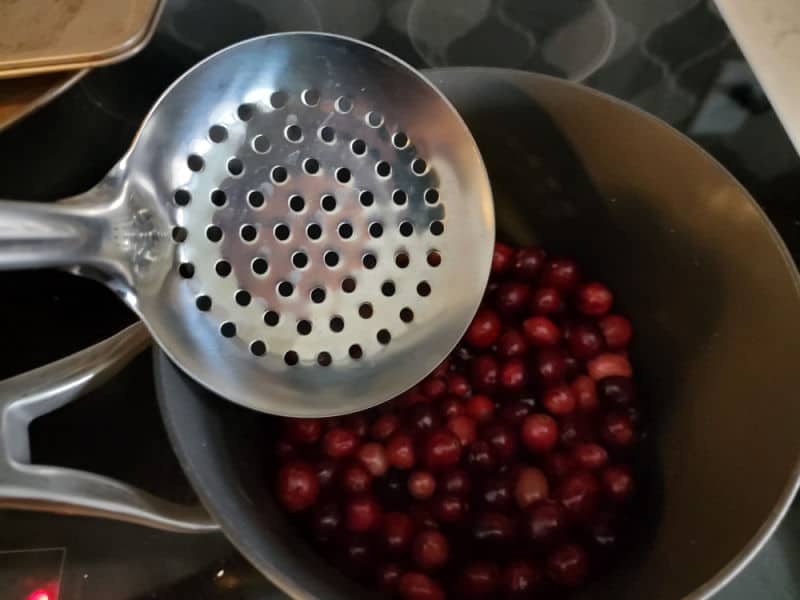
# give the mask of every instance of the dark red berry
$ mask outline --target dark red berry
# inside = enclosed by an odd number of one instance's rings
[[[575,410],[577,402],[571,387],[567,385],[563,384],[552,387],[546,389],[542,398],[542,403],[545,409],[552,414],[558,416],[562,416],[570,414]]]
[[[494,305],[499,313],[507,317],[511,317],[524,311],[527,307],[530,298],[531,290],[529,285],[523,283],[510,281],[500,284],[494,294]]]
[[[466,515],[468,508],[465,500],[456,496],[450,495],[436,497],[432,502],[431,508],[436,519],[442,523],[451,524],[457,523],[462,521]]]
[[[548,415],[539,413],[528,416],[523,422],[521,428],[521,438],[524,445],[533,452],[538,453],[543,453],[553,449],[558,441],[559,433],[558,425],[554,419]]]
[[[514,522],[511,518],[500,512],[486,512],[479,515],[475,520],[472,527],[472,536],[475,541],[483,545],[494,549],[498,549],[508,545],[512,542],[515,536],[515,526]]]
[[[319,419],[309,418],[298,418],[296,419],[288,419],[284,421],[285,429],[285,435],[291,442],[299,444],[312,444],[318,441],[322,433],[322,424]]]
[[[501,332],[501,323],[499,317],[490,309],[483,308],[478,311],[473,319],[466,332],[465,339],[470,345],[476,348],[484,349],[488,348],[496,342]]]
[[[631,445],[635,440],[635,432],[633,424],[629,416],[623,412],[613,412],[606,414],[601,425],[601,434],[604,440],[611,445],[623,447]]]
[[[436,471],[446,469],[453,466],[458,463],[461,455],[461,442],[453,433],[445,429],[439,429],[430,434],[427,438],[425,445],[425,452],[424,456],[425,462],[429,468]]]
[[[469,495],[471,488],[471,482],[468,474],[462,469],[455,469],[446,472],[440,475],[438,487],[445,494],[464,497]]]
[[[491,355],[482,355],[477,357],[472,361],[471,368],[471,383],[476,390],[483,393],[491,393],[496,390],[498,382],[499,367],[497,359]]]
[[[598,396],[595,381],[590,377],[586,375],[580,375],[573,380],[570,385],[575,396],[578,410],[585,413],[589,413],[595,411],[598,406]]]
[[[578,471],[565,479],[559,486],[556,492],[556,496],[568,512],[575,517],[582,519],[589,518],[596,508],[599,498],[600,486],[595,476],[586,471]]]
[[[496,468],[497,464],[497,460],[489,444],[482,440],[477,440],[468,446],[467,455],[467,463],[469,467],[477,471],[490,472]]]
[[[526,364],[520,359],[511,359],[500,367],[499,376],[499,382],[501,387],[508,392],[514,392],[519,391],[525,388],[528,382],[528,370]]]
[[[402,600],[444,600],[445,596],[441,587],[431,578],[421,573],[409,572],[400,576],[395,587]]]
[[[629,320],[619,315],[606,315],[600,319],[598,323],[603,335],[608,348],[613,351],[624,350],[630,343],[633,334],[633,330]]]
[[[518,400],[506,404],[501,408],[500,419],[501,419],[516,429],[516,427],[522,423],[527,416],[531,413],[532,409],[528,404]]]
[[[548,476],[552,480],[559,481],[576,470],[577,466],[571,453],[563,452],[553,452],[545,457],[544,469]]]
[[[621,502],[628,499],[632,496],[634,489],[634,479],[631,471],[629,467],[622,465],[613,465],[606,468],[601,475],[602,484],[606,494],[609,498],[617,502]]]
[[[455,396],[448,396],[439,402],[439,414],[445,419],[449,419],[456,416],[464,414],[465,410],[464,403],[462,399]]]
[[[384,514],[380,528],[380,535],[385,549],[391,556],[400,556],[406,553],[410,548],[415,529],[412,519],[406,513],[393,512]]]
[[[329,503],[315,505],[312,516],[312,525],[314,532],[316,541],[323,544],[332,541],[341,530],[342,520],[341,511],[336,503],[329,502]]]
[[[546,255],[542,249],[535,247],[527,247],[525,248],[520,248],[516,253],[511,271],[513,276],[521,280],[528,281],[532,281],[536,279],[545,263]]]
[[[369,442],[361,446],[357,452],[357,457],[361,463],[372,476],[379,477],[383,475],[387,470],[389,465],[385,450],[381,444],[373,442]]]
[[[481,600],[490,597],[494,595],[499,586],[500,570],[494,563],[481,561],[467,564],[461,571],[457,591],[453,598],[469,600]]]
[[[515,254],[515,251],[509,246],[500,242],[496,242],[494,247],[491,266],[491,272],[496,275],[504,273],[512,267]]]
[[[475,440],[477,427],[475,420],[468,416],[464,415],[458,415],[448,420],[447,426],[448,430],[458,437],[462,445],[466,446],[470,444]]]
[[[511,508],[514,501],[514,488],[513,483],[509,477],[505,475],[492,475],[484,481],[481,492],[481,499],[486,507],[493,510],[502,511],[506,511]]]
[[[448,393],[459,398],[468,398],[471,394],[471,387],[467,378],[460,374],[452,373],[447,378]]]
[[[339,480],[342,491],[348,494],[362,494],[370,489],[372,477],[363,465],[356,462],[345,467],[339,471]]]
[[[534,290],[529,305],[530,313],[537,315],[551,315],[561,312],[563,308],[561,293],[557,289],[550,287],[545,287]]]
[[[584,314],[592,316],[600,316],[606,314],[610,309],[613,303],[613,294],[604,284],[596,282],[592,282],[581,285],[578,290],[576,296],[576,302],[578,310]]]
[[[443,396],[447,391],[447,383],[445,379],[441,377],[430,377],[421,383],[421,391],[429,400],[435,400]]]
[[[381,509],[379,504],[372,496],[366,495],[358,495],[347,501],[345,505],[345,523],[348,530],[355,532],[365,532],[370,530],[377,526],[381,519]]]
[[[396,590],[399,579],[403,572],[403,571],[400,565],[396,563],[388,563],[379,567],[376,576],[376,582],[380,590],[385,593],[393,595]]]
[[[588,575],[588,557],[584,549],[575,544],[567,544],[558,548],[551,553],[547,560],[547,572],[551,580],[560,585],[567,587],[576,587],[582,584]]]
[[[578,467],[589,470],[596,470],[605,466],[608,461],[608,453],[604,447],[595,443],[584,442],[576,444],[573,448],[573,456]]]
[[[313,505],[319,495],[319,483],[313,467],[309,463],[299,460],[292,460],[284,465],[278,473],[277,494],[282,505],[290,512],[298,512],[306,509]]]
[[[398,417],[392,414],[383,414],[370,426],[370,434],[375,440],[382,441],[388,438],[391,434],[395,432],[399,425],[399,421]]]
[[[523,331],[527,340],[535,347],[545,347],[557,345],[561,338],[562,333],[556,324],[548,318],[543,316],[535,316],[527,319],[522,323]]]
[[[484,422],[491,418],[495,410],[494,402],[488,397],[483,395],[475,395],[468,399],[465,408],[468,415],[478,422]]]
[[[523,531],[530,540],[539,547],[549,545],[561,539],[567,529],[567,516],[563,507],[555,501],[545,500],[532,505],[526,513],[523,523]]]
[[[501,585],[506,597],[510,600],[514,600],[526,598],[530,598],[531,595],[540,584],[543,578],[543,574],[540,568],[530,561],[524,560],[518,560],[511,563],[504,568],[501,574]]]
[[[597,389],[598,395],[603,402],[610,406],[623,408],[632,405],[635,401],[635,393],[633,385],[630,379],[626,377],[615,376],[611,376],[597,381]]]
[[[527,354],[529,345],[523,334],[514,329],[509,329],[501,335],[497,343],[497,355],[505,359],[519,358],[523,357]]]
[[[321,490],[325,489],[331,484],[338,472],[339,467],[339,463],[329,458],[323,457],[315,463],[315,473]]]
[[[439,420],[435,408],[426,403],[414,406],[411,412],[409,423],[412,429],[418,433],[425,433],[430,431],[439,424]]]
[[[386,446],[386,453],[387,459],[390,465],[398,469],[409,469],[415,465],[415,459],[414,444],[412,439],[409,435],[401,433],[396,433],[388,439]]]
[[[597,381],[612,376],[632,377],[632,368],[628,359],[623,354],[607,353],[603,353],[590,360],[587,364],[587,370],[589,375]]]
[[[562,258],[558,258],[550,261],[545,264],[542,275],[542,285],[555,288],[562,292],[573,290],[578,284],[580,280],[580,270],[576,262],[570,259]]]
[[[441,568],[447,561],[449,557],[449,546],[446,538],[440,531],[433,529],[428,529],[420,532],[415,538],[412,547],[412,557],[415,563],[421,568],[427,570],[435,570]]]
[[[436,481],[431,473],[426,471],[417,471],[410,474],[408,481],[409,494],[416,499],[426,499],[431,497],[435,491],[436,487]]]
[[[602,352],[605,346],[602,334],[596,326],[590,323],[578,323],[572,327],[568,345],[571,353],[577,358],[581,360],[587,360],[592,358]]]
[[[543,385],[551,385],[559,383],[563,381],[566,373],[566,354],[559,348],[542,348],[537,354],[534,363],[534,369],[537,377]]]
[[[514,489],[514,497],[519,508],[524,509],[539,501],[548,497],[549,493],[549,484],[546,476],[540,469],[533,467],[526,466],[517,471]]]
[[[516,454],[518,445],[517,442],[517,437],[511,427],[499,422],[495,422],[485,427],[481,435],[482,439],[488,442],[494,454],[501,463],[508,463]]]
[[[356,449],[358,442],[358,436],[351,430],[337,427],[330,430],[324,435],[323,442],[323,447],[326,454],[333,458],[341,458],[352,454]]]

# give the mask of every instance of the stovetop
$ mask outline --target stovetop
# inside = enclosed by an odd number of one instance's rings
[[[124,153],[151,104],[164,88],[197,60],[230,43],[253,35],[288,30],[323,30],[355,36],[388,49],[417,67],[474,64],[531,69],[579,80],[642,106],[692,136],[730,169],[746,185],[770,215],[796,259],[800,258],[800,206],[794,199],[800,183],[800,161],[712,4],[704,0],[567,0],[557,3],[535,0],[313,0],[169,0],[155,37],[143,52],[123,64],[96,70],[56,101],[0,135],[0,197],[44,201],[81,192],[97,182]],[[0,511],[0,597],[12,600],[188,600],[261,599],[282,597],[218,534],[200,536],[166,533],[109,521],[14,511]],[[148,356],[142,356],[105,386],[76,403],[35,422],[30,430],[34,462],[76,467],[116,477],[176,501],[191,501],[194,495],[179,468],[158,417]],[[136,319],[103,285],[56,271],[0,274],[0,379],[52,361],[104,339]],[[719,597],[723,600],[752,598],[793,599],[800,596],[800,508],[796,507],[760,555]]]

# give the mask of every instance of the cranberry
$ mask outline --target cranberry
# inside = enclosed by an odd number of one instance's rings
[[[538,501],[546,498],[549,494],[549,486],[548,481],[545,475],[540,469],[533,467],[523,467],[518,471],[514,488],[514,496],[517,504],[520,508],[524,509]]]
[[[476,395],[468,399],[465,407],[466,409],[466,413],[478,422],[484,422],[491,418],[494,412],[495,408],[494,402],[489,397],[482,395]]]
[[[342,417],[341,426],[345,429],[349,430],[356,434],[357,437],[361,438],[367,436],[368,424],[366,416],[362,413],[354,413]]]
[[[392,595],[396,589],[399,579],[403,572],[400,566],[396,563],[388,563],[380,566],[376,574],[376,582],[379,588],[384,592]]]
[[[631,470],[627,466],[617,465],[613,465],[606,468],[603,472],[601,476],[603,487],[608,497],[615,501],[620,502],[627,500],[633,494],[634,486],[634,479]]]
[[[551,260],[545,264],[542,275],[542,284],[546,286],[555,288],[561,291],[569,291],[573,289],[577,286],[580,279],[580,270],[576,262],[570,259],[564,258],[559,258]]]
[[[369,538],[360,534],[351,534],[346,536],[343,545],[343,553],[341,548],[342,544],[337,544],[336,548],[338,560],[342,561],[344,570],[349,573],[354,577],[360,577],[372,567],[372,562],[374,555],[371,542]]]
[[[550,578],[556,583],[566,587],[576,587],[583,583],[588,574],[588,557],[584,549],[575,544],[567,544],[558,548],[551,553],[547,560],[547,571]]]
[[[438,528],[439,525],[432,510],[431,504],[427,502],[416,502],[409,507],[408,512],[417,529]]]
[[[494,344],[500,335],[501,329],[501,323],[499,317],[491,309],[481,308],[476,314],[468,328],[465,334],[465,339],[472,347],[484,349],[488,348]]]
[[[494,248],[491,266],[491,272],[494,274],[501,274],[506,272],[512,267],[515,251],[509,246],[500,242],[496,242]]]
[[[486,441],[478,440],[469,445],[467,456],[467,464],[475,470],[489,472],[495,469],[497,464],[497,460],[490,446]]]
[[[566,513],[563,507],[559,504],[549,500],[545,500],[532,505],[527,512],[524,522],[524,530],[528,538],[537,545],[549,545],[560,539],[567,526]]]
[[[341,489],[346,493],[351,494],[361,494],[369,490],[371,483],[372,477],[365,467],[360,464],[351,464],[342,469],[339,473],[339,480]]]
[[[575,470],[577,466],[572,454],[564,452],[553,452],[546,457],[544,467],[545,471],[551,479],[560,480],[564,478]]]
[[[575,409],[577,401],[571,387],[566,385],[560,385],[546,389],[542,398],[543,405],[547,411],[554,415],[561,416],[571,414]]]
[[[501,575],[501,584],[507,598],[513,600],[525,598],[529,598],[532,593],[538,586],[542,580],[543,575],[540,569],[529,561],[519,560],[511,563],[504,568]]]
[[[524,247],[517,250],[512,268],[512,273],[515,277],[523,280],[532,281],[538,276],[546,260],[546,255],[544,251],[537,247]]]
[[[561,382],[565,376],[567,367],[566,362],[566,354],[559,348],[542,348],[537,354],[536,359],[534,364],[535,372],[542,384],[547,385],[552,385]]]
[[[488,442],[495,456],[502,462],[507,463],[516,455],[517,449],[517,438],[512,429],[508,426],[499,422],[488,425],[482,433],[481,438]]]
[[[401,556],[409,550],[414,533],[414,525],[412,520],[407,514],[396,512],[385,513],[382,521],[380,534],[384,547],[389,554],[393,556]]]
[[[315,463],[315,473],[321,490],[327,488],[333,480],[337,473],[339,466],[337,462],[331,459],[323,457]]]
[[[494,475],[486,479],[482,487],[482,494],[481,498],[485,505],[491,509],[504,511],[510,509],[513,501],[513,486],[510,478],[504,475]]]
[[[555,323],[548,318],[543,316],[534,316],[525,320],[522,325],[524,334],[529,342],[536,347],[543,347],[556,345],[560,340],[562,335],[561,331]]]
[[[452,367],[452,362],[450,358],[451,357],[447,357],[434,369],[430,376],[432,378],[437,378],[446,380],[446,378]]]
[[[396,588],[402,600],[444,600],[445,596],[443,591],[439,585],[432,579],[426,575],[419,573],[409,572],[400,576],[397,582]]]
[[[627,446],[631,444],[635,441],[635,433],[633,424],[630,418],[627,414],[620,412],[611,412],[604,417],[601,427],[601,433],[605,441],[610,444],[616,446]]]
[[[507,391],[520,391],[528,384],[528,372],[525,363],[520,359],[512,359],[501,366],[499,373],[499,384]]]
[[[422,392],[429,400],[435,400],[443,396],[447,391],[447,383],[445,379],[441,377],[431,377],[422,382],[421,387]]]
[[[371,475],[377,477],[381,476],[388,470],[388,460],[383,446],[379,443],[371,442],[363,445],[359,449],[357,453],[357,457]]]
[[[521,438],[526,447],[533,452],[538,453],[546,452],[552,449],[558,441],[558,426],[555,420],[549,415],[537,413],[527,417],[521,427]]]
[[[595,515],[591,520],[588,529],[591,540],[596,547],[606,550],[610,549],[617,545],[619,537],[619,529],[617,521],[614,515],[606,512],[602,512]]]
[[[578,310],[584,314],[594,316],[600,316],[606,314],[610,309],[613,303],[613,294],[604,284],[596,282],[592,282],[581,285],[576,293],[576,303]]]
[[[322,424],[319,419],[309,418],[297,418],[295,419],[288,419],[284,421],[285,425],[285,435],[291,442],[299,444],[312,444],[318,441],[322,433]]]
[[[447,427],[458,438],[462,445],[467,446],[475,440],[476,436],[476,425],[475,420],[468,416],[464,415],[458,415],[448,420]]]
[[[448,376],[447,383],[447,389],[449,394],[459,398],[468,398],[471,394],[471,387],[467,379],[462,375],[453,373]]]
[[[326,503],[314,506],[314,511],[312,517],[312,526],[314,530],[316,539],[318,543],[327,543],[332,540],[340,530],[342,519],[341,511],[336,503]]]
[[[597,409],[598,405],[598,396],[595,382],[592,378],[586,375],[579,375],[570,384],[573,392],[576,398],[577,408],[582,412],[589,413]]]
[[[479,561],[481,562],[473,562],[465,566],[461,572],[458,588],[458,592],[454,597],[456,598],[470,600],[480,600],[494,595],[499,585],[500,571],[495,563]]]
[[[464,518],[467,512],[467,506],[465,501],[457,496],[448,495],[435,498],[432,503],[432,510],[436,519],[441,522],[451,524],[459,522]]]
[[[588,419],[584,416],[570,416],[563,419],[560,424],[560,433],[559,440],[562,446],[569,448],[580,442],[586,442],[593,441],[595,437],[594,433],[593,422]]]
[[[487,512],[479,515],[475,520],[472,527],[472,535],[475,541],[485,545],[494,549],[501,548],[511,543],[515,535],[515,526],[514,522],[511,518],[500,512]]]
[[[499,368],[497,360],[492,355],[482,355],[475,358],[471,365],[471,381],[473,386],[479,391],[485,393],[491,393],[496,389],[498,381],[498,374]]]
[[[410,426],[417,432],[422,433],[431,431],[434,427],[438,425],[438,420],[435,409],[428,404],[421,404],[414,407],[411,414],[409,422]]]
[[[370,435],[375,439],[381,441],[386,439],[395,432],[399,425],[399,418],[392,414],[384,414],[379,417],[372,425],[370,428]]]
[[[522,333],[514,329],[509,329],[502,334],[497,343],[497,355],[505,359],[520,358],[527,354],[528,348],[528,342]]]
[[[468,495],[471,489],[471,483],[468,474],[462,469],[456,469],[445,472],[440,476],[439,487],[446,494],[463,497]]]
[[[401,433],[396,433],[389,438],[386,447],[386,453],[389,464],[394,467],[400,469],[409,469],[415,465],[415,457],[413,440],[409,435]]]
[[[412,550],[412,557],[415,563],[420,567],[426,570],[434,570],[440,568],[447,562],[449,555],[449,546],[446,538],[442,533],[434,529],[421,531],[414,540]]]
[[[358,437],[353,431],[337,427],[330,430],[324,435],[323,442],[323,448],[325,453],[332,458],[341,458],[352,454],[356,449],[358,442]]]
[[[550,287],[543,287],[535,290],[532,295],[531,301],[529,304],[530,311],[534,314],[539,315],[549,315],[558,313],[563,309],[561,293],[557,289]]]
[[[531,412],[531,407],[524,402],[518,400],[507,404],[501,408],[500,418],[515,428],[520,425]]]
[[[597,384],[598,395],[603,401],[612,406],[625,407],[634,403],[635,399],[635,392],[631,381],[628,377],[610,376],[598,381]]]
[[[499,285],[494,295],[494,305],[501,314],[509,317],[520,313],[526,308],[530,298],[531,290],[529,286],[523,283],[515,282],[506,282]]]
[[[439,411],[442,417],[446,419],[460,415],[462,415],[465,411],[464,404],[460,398],[453,396],[448,396],[440,402]]]
[[[408,483],[409,492],[412,497],[419,499],[426,499],[432,496],[436,487],[436,481],[431,473],[423,471],[418,471],[413,473],[409,476]]]
[[[279,471],[278,476],[277,494],[280,501],[289,512],[298,512],[306,509],[315,503],[319,493],[319,482],[312,466],[307,462],[300,460],[292,460],[284,465]]]
[[[565,479],[560,485],[557,491],[556,496],[568,512],[572,515],[579,518],[585,518],[591,515],[597,506],[600,488],[599,484],[595,476],[585,471],[578,471]]]
[[[420,384],[404,393],[399,399],[399,405],[401,408],[405,408],[419,404],[427,403],[430,399],[422,392]]]
[[[632,377],[632,368],[627,358],[621,354],[607,353],[603,353],[590,360],[587,364],[587,370],[589,375],[597,381],[612,376]]]
[[[604,447],[595,443],[584,443],[577,443],[573,449],[573,456],[577,465],[582,468],[589,470],[596,470],[605,466],[608,461],[608,453]]]
[[[572,327],[571,333],[568,342],[568,346],[574,357],[583,360],[587,360],[592,358],[601,352],[604,348],[604,339],[599,329],[594,325],[590,323],[579,323]]]
[[[617,315],[607,315],[599,320],[599,326],[603,334],[607,347],[611,350],[624,350],[629,344],[633,334],[633,330],[630,321],[624,317]]]
[[[347,502],[345,506],[345,520],[347,529],[354,532],[365,532],[370,530],[378,524],[381,518],[381,510],[380,506],[374,498],[368,495],[360,495],[354,497]]]
[[[425,445],[425,461],[428,467],[433,470],[442,470],[457,464],[461,455],[461,442],[453,433],[445,429],[441,429],[435,431],[428,436]]]
[[[284,439],[280,439],[275,443],[274,452],[277,458],[282,461],[288,460],[297,456],[296,450],[294,446],[290,441]]]

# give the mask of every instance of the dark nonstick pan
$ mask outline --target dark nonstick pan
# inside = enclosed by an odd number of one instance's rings
[[[594,274],[617,289],[622,310],[633,317],[639,338],[632,352],[650,409],[655,457],[650,475],[651,498],[641,544],[618,571],[588,590],[592,598],[671,600],[680,597],[709,598],[743,567],[769,537],[787,509],[798,484],[800,403],[795,397],[800,385],[800,298],[797,273],[781,240],[751,197],[717,162],[686,138],[654,118],[622,102],[574,84],[526,72],[480,68],[460,68],[427,72],[465,118],[480,146],[492,180],[500,236],[515,242],[540,242],[546,247],[576,255]],[[184,469],[206,507],[239,550],[260,570],[291,596],[331,599],[365,595],[324,564],[296,535],[272,501],[269,486],[269,418],[222,401],[184,376],[162,355],[156,357],[157,386],[164,420]]]

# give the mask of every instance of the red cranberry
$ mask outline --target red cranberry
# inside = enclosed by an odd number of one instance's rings
[[[596,326],[590,323],[579,323],[572,327],[570,338],[568,341],[568,346],[574,357],[583,360],[587,360],[592,358],[601,352],[604,348],[604,340],[600,331]]]
[[[324,435],[323,442],[323,448],[325,453],[332,458],[341,458],[352,454],[356,449],[358,442],[358,437],[353,431],[337,427],[330,430]]]
[[[415,465],[415,457],[413,440],[409,435],[401,433],[396,433],[389,438],[386,447],[386,453],[389,464],[394,467],[400,469],[409,469]]]
[[[509,329],[501,335],[497,343],[497,353],[501,358],[508,359],[524,357],[528,350],[528,343],[523,334],[518,331],[513,329]]]
[[[319,482],[313,468],[309,463],[299,460],[292,460],[284,465],[279,471],[278,476],[277,494],[280,501],[289,512],[298,512],[306,509],[315,503],[319,493]]]
[[[355,577],[361,577],[367,570],[372,568],[372,562],[374,558],[374,554],[371,542],[369,538],[360,534],[350,534],[345,537],[343,544],[339,543],[336,548],[337,553],[336,558],[343,563],[342,566],[343,570]]]
[[[461,442],[453,433],[445,429],[441,429],[435,431],[428,436],[425,446],[425,461],[429,468],[433,470],[442,470],[457,464],[461,455]]]
[[[321,490],[327,488],[337,474],[339,466],[337,462],[331,459],[323,457],[315,463],[315,473]]]
[[[462,399],[455,396],[447,396],[440,402],[439,411],[442,417],[446,419],[460,415],[462,415],[465,411],[464,405]]]
[[[501,575],[501,584],[507,598],[513,600],[525,598],[530,598],[532,594],[542,581],[543,575],[540,569],[530,561],[519,560],[511,563],[504,568]]]
[[[601,475],[603,486],[607,496],[613,500],[619,502],[625,501],[633,495],[634,485],[634,479],[631,471],[629,467],[621,465],[613,465],[606,468]]]
[[[471,488],[471,483],[468,474],[462,469],[455,469],[441,474],[438,486],[445,494],[463,497],[469,495]]]
[[[542,249],[535,247],[524,247],[517,250],[512,268],[512,274],[517,278],[524,280],[531,281],[537,278],[546,260],[546,254]]]
[[[548,481],[545,475],[540,469],[533,467],[523,467],[518,471],[514,488],[514,496],[517,504],[520,508],[524,509],[538,501],[546,498],[549,494],[549,486]]]
[[[434,499],[432,503],[432,510],[434,515],[437,520],[443,523],[451,524],[460,522],[465,516],[467,512],[467,506],[464,500],[456,496],[446,495]]]
[[[497,464],[497,460],[490,446],[486,441],[478,440],[469,445],[467,456],[467,464],[473,469],[478,471],[489,472],[494,470]]]
[[[336,503],[326,503],[314,506],[314,511],[312,517],[312,525],[317,543],[327,543],[332,540],[340,530],[342,519],[341,511]]]
[[[400,577],[404,573],[398,563],[388,563],[380,566],[376,574],[376,582],[381,591],[388,594],[394,594]]]
[[[415,525],[416,529],[438,528],[439,525],[432,510],[431,504],[427,502],[415,502],[408,509],[408,513]]]
[[[413,473],[409,476],[408,483],[409,492],[412,497],[419,499],[426,499],[432,496],[436,488],[436,481],[431,473],[424,471],[418,471]]]
[[[605,466],[608,461],[608,453],[604,447],[595,443],[577,443],[573,449],[573,456],[577,465],[583,469],[592,470],[596,470]]]
[[[527,417],[521,427],[521,438],[526,447],[533,452],[538,453],[542,453],[547,452],[553,448],[558,441],[559,433],[558,426],[555,420],[548,415],[537,413]]]
[[[550,287],[537,288],[533,293],[529,306],[531,313],[538,315],[549,315],[557,313],[563,309],[561,293],[557,289]]]
[[[619,315],[607,315],[600,319],[598,324],[602,332],[608,348],[613,351],[626,349],[630,342],[633,334],[633,330],[629,320]]]
[[[479,391],[485,393],[491,393],[497,388],[499,367],[497,360],[492,355],[482,355],[475,358],[471,365],[471,381],[473,386]]]
[[[522,390],[528,384],[528,372],[525,363],[520,359],[512,359],[501,366],[499,374],[499,384],[507,391],[513,392]]]
[[[580,270],[576,262],[570,259],[564,258],[558,258],[550,261],[545,264],[542,275],[542,285],[555,288],[561,291],[569,291],[573,289],[577,286],[580,279]]]
[[[600,486],[595,476],[585,471],[578,471],[565,479],[560,485],[556,493],[557,498],[571,515],[581,518],[585,518],[591,515],[596,508],[599,496]]]
[[[369,490],[371,483],[372,477],[365,467],[360,464],[354,463],[343,468],[339,474],[340,487],[345,493],[352,494],[361,494]]]
[[[458,587],[458,593],[453,597],[468,600],[480,600],[494,595],[499,585],[499,581],[500,573],[498,567],[494,563],[481,561],[479,562],[473,562],[465,566],[461,571]]]
[[[482,487],[482,494],[481,498],[487,507],[491,509],[505,511],[512,507],[513,499],[513,486],[511,480],[506,475],[495,475],[487,478]]]
[[[397,582],[396,588],[402,600],[445,600],[445,594],[439,585],[432,579],[426,575],[419,573],[409,572],[400,576]]]
[[[524,523],[524,531],[528,538],[537,545],[549,545],[560,539],[567,526],[566,512],[561,505],[553,501],[545,500],[532,505],[526,513]]]
[[[506,272],[512,267],[515,251],[509,246],[500,242],[496,242],[494,248],[491,266],[491,272],[494,274],[501,274]]]
[[[562,446],[569,448],[580,442],[586,442],[593,441],[595,437],[594,430],[594,422],[583,416],[569,416],[562,419],[560,423],[560,433],[559,440]]]
[[[612,376],[632,377],[632,368],[627,358],[621,354],[607,353],[603,353],[590,360],[587,364],[587,370],[589,375],[597,381]]]
[[[443,396],[447,391],[447,383],[445,379],[440,377],[431,377],[422,382],[421,386],[421,390],[426,397],[431,400],[435,400]]]
[[[630,379],[626,377],[612,376],[597,381],[597,388],[599,397],[610,406],[625,407],[633,404],[635,400],[635,393],[634,388]]]
[[[284,421],[285,427],[285,435],[291,442],[299,444],[311,444],[318,441],[322,433],[322,424],[319,419],[309,418],[297,418],[295,419],[288,419]]]
[[[481,438],[488,442],[495,456],[502,462],[507,463],[514,457],[517,451],[517,437],[509,426],[499,423],[494,423],[487,426],[482,433]]]
[[[280,439],[275,443],[274,452],[276,457],[282,462],[288,460],[297,456],[297,452],[294,446],[290,441],[284,439]]]
[[[562,382],[566,373],[566,354],[559,348],[542,348],[537,354],[534,365],[536,374],[543,385],[551,385]]]
[[[412,550],[412,557],[415,563],[420,567],[426,570],[434,570],[440,568],[447,562],[449,555],[449,546],[446,538],[440,531],[433,529],[420,532],[414,540]]]
[[[547,562],[547,571],[550,578],[556,583],[566,587],[576,587],[583,583],[588,574],[588,557],[584,549],[575,544],[567,544],[558,548],[549,555]]]
[[[374,498],[368,495],[360,495],[354,497],[347,502],[345,506],[345,520],[347,529],[354,532],[365,532],[370,530],[378,524],[381,518],[381,510],[380,506]]]
[[[577,401],[571,387],[566,385],[560,385],[548,388],[544,393],[542,399],[543,405],[547,411],[554,415],[561,416],[567,415],[571,413],[575,410]]]
[[[355,413],[341,417],[341,426],[345,429],[349,430],[355,433],[359,438],[367,436],[368,426],[368,422],[364,413]]]
[[[590,539],[597,548],[607,550],[614,548],[617,545],[619,537],[619,528],[616,517],[610,513],[602,512],[595,515],[591,520],[588,528]]]
[[[434,369],[430,376],[432,378],[446,379],[446,378],[452,367],[452,362],[449,356],[448,356]]]
[[[495,549],[501,548],[511,543],[515,535],[515,526],[514,522],[511,518],[500,512],[487,512],[479,515],[475,520],[472,527],[472,535],[475,541]]]
[[[507,316],[512,316],[522,312],[526,308],[530,298],[531,290],[527,284],[516,282],[504,282],[499,286],[494,295],[494,305],[501,314]]]
[[[370,428],[370,435],[375,439],[381,441],[386,439],[395,432],[399,425],[399,420],[397,416],[390,414],[384,414],[379,417],[372,425]]]
[[[466,409],[466,413],[478,422],[484,422],[491,418],[495,410],[494,402],[488,397],[483,395],[475,395],[468,399],[465,407]]]
[[[423,404],[428,402],[429,398],[422,392],[421,385],[417,385],[400,396],[398,404],[400,408],[407,408],[419,404]]]
[[[522,325],[524,333],[527,339],[533,346],[538,347],[554,346],[560,341],[562,333],[556,324],[548,318],[543,316],[534,316],[525,320]]]
[[[564,452],[553,452],[546,457],[544,467],[545,471],[552,480],[560,480],[564,478],[575,470],[577,466],[572,454]]]
[[[516,429],[531,412],[531,407],[527,404],[521,401],[514,401],[503,406],[501,410],[500,417],[501,419]]]
[[[579,375],[570,384],[573,392],[576,398],[577,408],[582,412],[589,413],[595,411],[598,406],[598,397],[596,385],[593,379],[586,375]]]
[[[387,552],[393,556],[401,556],[409,550],[414,533],[414,525],[412,520],[407,514],[396,512],[391,512],[384,515],[381,525],[380,537]]]
[[[635,441],[635,432],[633,424],[629,416],[622,412],[611,412],[604,417],[601,427],[601,431],[603,438],[606,442],[615,446],[628,446]]]
[[[488,348],[496,342],[501,332],[501,323],[499,317],[491,309],[482,308],[476,314],[468,328],[465,335],[465,339],[472,347],[484,349]]]
[[[576,302],[578,310],[584,314],[594,316],[600,316],[606,314],[610,309],[613,303],[613,294],[604,284],[596,282],[591,282],[580,286],[576,295]]]
[[[434,427],[438,425],[438,420],[435,409],[428,404],[421,404],[414,407],[411,414],[409,422],[411,427],[417,432],[423,433],[431,431]]]
[[[471,387],[467,379],[462,374],[453,373],[448,376],[447,383],[447,389],[449,394],[459,398],[468,398],[471,394]]]
[[[472,443],[476,437],[476,425],[475,420],[468,416],[464,415],[458,415],[448,420],[447,427],[460,441],[462,445],[466,446]]]
[[[380,444],[373,442],[363,444],[357,453],[357,457],[371,475],[377,477],[381,476],[388,470],[388,461],[384,447]]]

